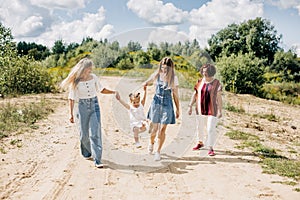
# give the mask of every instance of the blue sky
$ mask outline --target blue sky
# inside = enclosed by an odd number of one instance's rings
[[[300,54],[300,0],[193,0],[75,0],[0,0],[0,19],[2,24],[6,27],[10,28],[16,41],[36,42],[51,47],[55,41],[61,39],[67,44],[74,42],[80,43],[84,37],[92,37],[98,40],[106,38],[110,40],[118,40],[121,45],[125,44],[129,41],[139,41],[143,46],[147,46],[148,42],[159,42],[163,41],[172,42],[191,40],[195,38],[199,41],[201,47],[207,46],[207,40],[213,34],[233,23],[238,23],[258,17],[261,17],[270,21],[274,25],[277,32],[283,36],[282,42],[282,46],[286,49],[294,48],[299,57]]]

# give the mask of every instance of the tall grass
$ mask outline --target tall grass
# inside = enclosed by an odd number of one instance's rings
[[[25,103],[20,105],[16,103],[15,104],[9,103],[3,104],[0,109],[0,140],[5,137],[9,137],[12,132],[16,131],[20,128],[25,127],[29,127],[34,128],[35,126],[34,125],[36,121],[41,119],[47,116],[48,114],[53,112],[53,105],[51,105],[44,100],[46,99],[41,99],[40,102],[29,103],[25,104]]]

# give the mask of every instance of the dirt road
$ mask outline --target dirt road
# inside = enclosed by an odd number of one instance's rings
[[[207,157],[207,150],[193,151],[191,149],[195,142],[195,133],[194,115],[188,116],[186,110],[189,96],[191,91],[181,91],[181,117],[176,124],[168,127],[166,143],[162,151],[162,159],[159,163],[153,160],[153,155],[147,154],[148,133],[143,133],[141,137],[142,149],[136,149],[133,144],[133,137],[129,134],[128,112],[110,95],[99,95],[101,109],[103,141],[104,147],[103,155],[104,169],[98,169],[94,167],[93,162],[82,158],[79,151],[79,141],[78,132],[75,125],[68,122],[68,110],[66,94],[49,95],[45,97],[55,99],[58,105],[53,114],[47,119],[37,122],[40,128],[2,141],[7,143],[7,154],[1,154],[0,167],[0,199],[42,199],[46,200],[51,199],[148,199],[175,200],[212,199],[283,199],[290,200],[299,199],[300,193],[292,190],[300,185],[293,186],[277,183],[292,180],[287,178],[275,175],[263,174],[258,158],[249,151],[234,148],[236,142],[229,139],[225,134],[227,126],[237,126],[245,128],[244,124],[256,124],[251,117],[239,118],[231,113],[224,111],[224,117],[218,127],[218,136],[215,157]],[[275,107],[273,111],[277,116],[296,115],[294,119],[285,117],[286,130],[292,124],[299,127],[300,111],[299,107],[292,107],[277,103],[246,96],[226,96],[223,101],[229,101],[233,104],[239,104],[245,107],[246,112],[253,113],[260,109],[267,111]],[[100,80],[105,87],[119,90],[126,101],[129,92],[138,89],[139,82],[128,78],[104,77]],[[268,138],[272,137],[272,125],[262,122],[257,122],[263,125],[263,129],[270,132],[270,136],[259,132],[266,142],[272,143]],[[11,139],[19,139],[22,143],[22,147],[18,148],[8,144]],[[147,109],[153,94],[153,89],[148,87],[148,97],[145,105]],[[277,138],[274,147],[280,146],[286,138]],[[286,140],[286,145],[291,145],[290,141]]]

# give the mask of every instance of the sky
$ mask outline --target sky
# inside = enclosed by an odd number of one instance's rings
[[[233,23],[237,24],[258,17],[268,20],[274,27],[278,35],[282,35],[282,42],[281,46],[286,50],[293,49],[300,57],[300,0],[181,0],[0,0],[0,21],[6,28],[10,28],[13,36],[16,42],[23,41],[46,45],[51,48],[56,40],[62,40],[65,44],[76,43],[81,43],[83,38],[91,37],[97,40],[102,40],[106,38],[110,41],[118,40],[121,46],[126,44],[130,41],[137,41],[145,48],[149,42],[176,42],[197,39],[202,48],[207,47],[207,40],[214,34]]]

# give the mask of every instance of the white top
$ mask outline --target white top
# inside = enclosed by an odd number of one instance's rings
[[[97,93],[101,92],[104,88],[101,84],[98,78],[95,74],[91,74],[93,78],[91,80],[85,81],[80,81],[74,90],[71,86],[69,89],[69,94],[68,98],[73,100],[84,99],[92,98],[96,96],[97,94]]]
[[[138,127],[142,127],[142,124],[145,119],[146,121],[146,118],[144,112],[144,108],[142,104],[139,104],[141,105],[137,108],[136,108],[131,105],[130,106],[129,112],[130,114],[130,126],[131,128]]]

